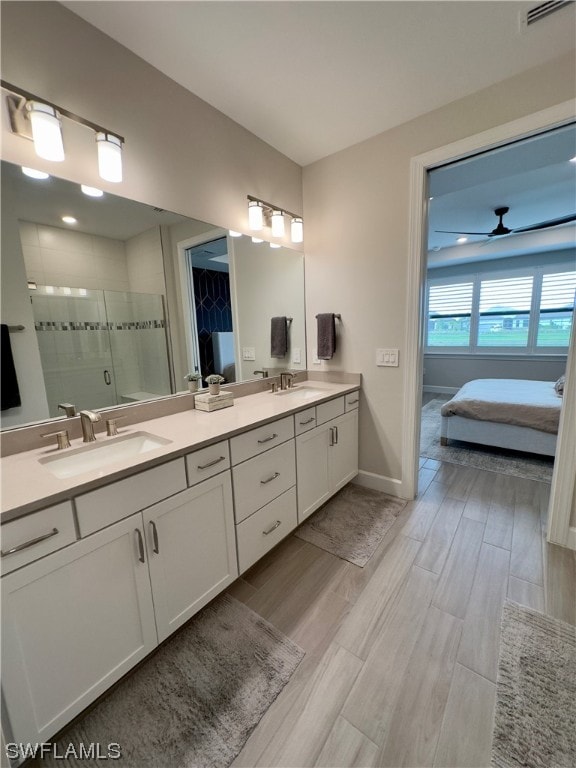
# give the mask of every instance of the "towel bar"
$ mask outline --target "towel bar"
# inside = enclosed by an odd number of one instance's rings
[[[341,314],[337,313],[339,314],[334,314],[335,319],[341,320]],[[316,318],[318,318],[318,315],[316,315]]]

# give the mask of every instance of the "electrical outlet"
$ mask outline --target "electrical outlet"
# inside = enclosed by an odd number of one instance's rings
[[[399,349],[390,349],[378,348],[376,351],[376,365],[380,367],[399,367]]]
[[[251,347],[243,347],[242,352],[242,356],[244,361],[255,361],[255,348]]]

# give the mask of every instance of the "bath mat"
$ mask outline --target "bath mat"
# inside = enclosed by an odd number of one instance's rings
[[[573,768],[576,764],[576,627],[507,600],[503,609],[497,689],[497,699],[492,750],[492,765],[498,768]]]
[[[442,446],[440,442],[441,420],[440,408],[450,398],[442,399],[438,398],[431,401],[422,408],[421,427],[420,456],[471,467],[550,483],[553,470],[553,458],[543,457],[486,446],[475,445],[458,441],[450,440],[448,446]]]
[[[120,745],[122,756],[119,760],[91,760],[67,758],[66,764],[103,768],[115,764],[128,768],[224,768],[230,765],[263,715],[282,689],[304,656],[302,649],[242,603],[225,594],[205,608],[189,623],[58,740],[58,752],[63,755],[68,744],[101,744],[104,751],[111,742]],[[63,760],[52,757],[41,765],[61,766]]]
[[[406,501],[369,489],[352,484],[348,484],[310,517],[296,532],[296,536],[320,548],[361,567],[366,564],[401,511],[406,506]]]

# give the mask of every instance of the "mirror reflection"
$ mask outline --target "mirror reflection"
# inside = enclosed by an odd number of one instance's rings
[[[95,198],[77,184],[52,177],[45,179],[28,179],[20,167],[2,162],[2,271],[3,293],[2,323],[12,326],[10,336],[22,406],[2,410],[2,428],[63,416],[59,404],[72,403],[79,409],[96,409],[164,396],[187,389],[186,374],[221,374],[228,384],[283,370],[305,368],[304,269],[302,253],[285,248],[271,249],[267,243],[254,244],[250,237],[231,238],[227,230],[107,193]],[[273,318],[286,318],[284,346],[271,348]],[[25,326],[24,331],[15,331],[15,314]]]

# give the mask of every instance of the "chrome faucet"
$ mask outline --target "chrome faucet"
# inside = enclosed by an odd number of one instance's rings
[[[260,374],[262,375],[262,378],[268,378],[269,374],[267,369],[262,369],[264,370],[256,370],[252,373],[255,375]]]
[[[280,375],[280,386],[281,390],[292,388],[293,384],[293,380],[295,375],[294,373],[287,371],[289,372],[282,372]]]
[[[58,403],[58,409],[64,410],[66,417],[69,418],[76,416],[76,409],[74,404],[68,403]]]
[[[79,412],[80,417],[83,437],[83,442],[92,442],[96,440],[93,424],[101,420],[100,414],[89,410],[83,410]]]

